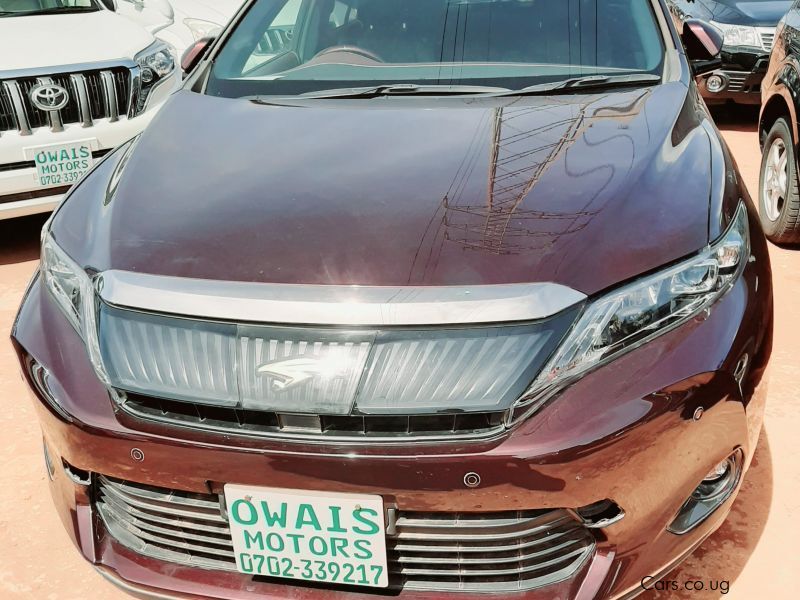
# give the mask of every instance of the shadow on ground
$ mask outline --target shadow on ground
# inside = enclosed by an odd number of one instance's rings
[[[759,113],[759,106],[747,106],[731,104],[715,106],[710,107],[710,111],[715,121],[719,127],[730,131],[751,132],[757,132]]]
[[[641,597],[656,600],[697,600],[723,597],[744,569],[764,530],[772,500],[773,476],[771,452],[767,432],[763,429],[751,465],[738,496],[725,523],[711,536],[679,567],[666,576],[664,580],[677,582],[680,591],[647,592]],[[706,589],[702,591],[683,589],[685,582],[703,582]],[[718,587],[714,592],[708,588],[712,585]]]
[[[21,218],[4,220],[0,220],[0,265],[19,263],[39,259],[40,232],[50,213]]]

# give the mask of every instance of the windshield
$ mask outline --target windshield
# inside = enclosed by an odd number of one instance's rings
[[[514,90],[533,85],[592,75],[660,74],[664,55],[663,39],[651,3],[643,0],[261,0],[253,4],[215,59],[206,90],[209,94],[232,97],[299,94],[350,87],[405,84],[433,86],[491,86]]]
[[[96,0],[0,0],[0,17],[19,16],[27,16],[41,14],[46,14],[93,11],[100,10]]]

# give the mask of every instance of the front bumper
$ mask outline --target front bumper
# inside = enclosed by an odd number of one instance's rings
[[[761,85],[768,68],[770,55],[761,50],[749,49],[723,49],[721,68],[711,73],[705,74],[697,78],[697,83],[703,97],[707,104],[719,104],[729,102],[752,105],[761,105]],[[723,89],[712,91],[708,85],[708,80],[713,77],[721,78],[724,84]]]
[[[770,270],[764,240],[755,239],[753,260],[733,290],[702,316],[584,377],[514,430],[493,440],[438,444],[422,442],[377,446],[258,440],[146,424],[116,413],[109,395],[97,379],[76,335],[37,280],[25,298],[13,335],[20,357],[32,356],[49,371],[51,393],[70,420],[60,417],[36,392],[34,396],[53,470],[51,489],[61,519],[80,552],[106,576],[144,597],[239,598],[367,599],[380,596],[358,590],[306,585],[230,572],[194,568],[144,556],[122,545],[108,533],[95,507],[94,486],[81,483],[99,475],[158,487],[207,494],[228,482],[269,487],[377,494],[401,510],[464,513],[541,509],[572,509],[610,498],[626,511],[623,520],[593,532],[595,552],[569,579],[513,596],[521,599],[630,597],[642,591],[641,578],[665,573],[722,523],[733,501],[733,496],[706,520],[684,536],[666,531],[679,509],[710,468],[740,447],[748,464],[755,448],[763,417],[766,366],[771,349],[772,301]],[[442,598],[442,593],[396,589],[398,598]],[[744,354],[750,358],[740,386],[733,375]],[[480,486],[467,489],[463,476],[470,471],[480,474]],[[472,599],[478,594],[454,592],[452,597]]]

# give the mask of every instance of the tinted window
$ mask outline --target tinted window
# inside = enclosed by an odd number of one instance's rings
[[[663,56],[662,37],[650,3],[644,0],[262,0],[256,3],[226,42],[213,68],[208,93],[227,95],[291,94],[342,86],[397,83],[494,85],[513,88],[549,80],[597,73],[660,72]]]

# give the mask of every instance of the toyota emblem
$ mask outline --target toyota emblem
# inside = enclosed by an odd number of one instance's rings
[[[33,87],[30,92],[30,98],[34,106],[39,109],[45,111],[57,111],[65,107],[70,99],[67,90],[62,86],[55,84],[40,84]]]

